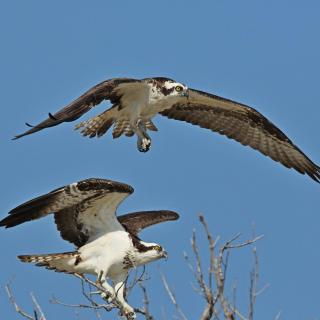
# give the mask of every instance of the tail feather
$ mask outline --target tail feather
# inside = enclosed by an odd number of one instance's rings
[[[114,139],[119,137],[123,134],[124,134],[129,137],[133,135],[134,133],[128,120],[119,120],[117,121],[116,122],[112,134]]]
[[[132,137],[133,136],[135,132],[131,125],[129,120],[119,120],[115,122],[115,125],[113,131],[113,138],[117,138],[124,134],[128,137]],[[154,124],[150,119],[149,121],[145,122],[145,128],[151,131],[158,131],[157,127]]]
[[[88,136],[91,138],[96,137],[100,137],[106,133],[113,124],[114,123],[114,119],[113,118],[109,116],[108,111],[110,110],[107,110],[107,111],[97,116],[86,121],[80,122],[75,128],[76,130],[81,129],[80,133],[84,136]]]
[[[27,263],[34,263],[38,266],[45,267],[48,269],[52,269],[57,271],[66,272],[71,272],[76,271],[71,267],[77,265],[81,260],[79,252],[73,251],[75,252],[55,253],[51,254],[29,255],[19,255],[18,258],[21,261]]]
[[[117,138],[124,134],[128,137],[134,136],[135,131],[132,127],[129,120],[124,118],[116,120],[114,112],[115,108],[112,108],[97,116],[88,120],[79,123],[75,128],[76,130],[81,129],[80,133],[84,136],[87,136],[91,138],[96,137],[100,137],[106,133],[114,123],[113,133],[112,131],[113,138]],[[145,124],[146,129],[153,131],[158,131],[157,127],[154,124],[150,119]]]

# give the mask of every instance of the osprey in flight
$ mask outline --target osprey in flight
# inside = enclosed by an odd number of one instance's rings
[[[118,303],[124,315],[131,319],[135,317],[134,309],[124,299],[124,288],[129,269],[146,264],[166,256],[166,252],[159,244],[143,242],[138,236],[139,231],[147,227],[161,222],[178,219],[179,215],[175,212],[164,210],[158,211],[136,212],[117,217],[115,212],[120,203],[133,192],[133,188],[128,185],[110,180],[98,179],[93,178],[77,182],[55,190],[27,202],[10,211],[8,216],[0,222],[0,226],[9,228],[31,220],[37,219],[53,213],[56,224],[62,238],[76,245],[77,249],[73,252],[33,255],[22,255],[18,257],[21,261],[34,263],[38,266],[42,266],[61,272],[96,275],[100,282],[109,294],[109,299]],[[113,287],[108,283],[107,279],[113,280]]]
[[[72,121],[77,119],[104,100],[110,100],[112,104],[110,108],[99,115],[86,121],[79,123],[76,127],[84,136],[95,137],[102,137],[113,124],[113,138],[118,138],[123,134],[130,137],[137,134],[137,144],[139,151],[145,152],[149,150],[151,141],[147,131],[158,131],[151,119],[158,114],[176,120],[185,121],[224,135],[256,150],[289,168],[293,168],[302,174],[306,174],[316,181],[320,181],[320,167],[313,163],[283,132],[256,110],[248,106],[215,95],[190,88],[171,79],[160,77],[142,79],[116,78],[104,81],[91,88],[78,98],[54,114],[49,113],[49,118],[35,126],[27,125],[33,127],[24,133],[16,136],[14,139],[66,122]]]

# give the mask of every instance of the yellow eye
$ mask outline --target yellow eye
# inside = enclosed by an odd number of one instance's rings
[[[183,87],[181,86],[176,86],[175,89],[177,92],[181,92],[183,89]]]
[[[161,246],[159,245],[157,245],[153,247],[156,251],[161,252],[163,250]]]

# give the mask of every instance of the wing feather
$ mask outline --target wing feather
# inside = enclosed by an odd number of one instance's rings
[[[53,114],[49,113],[49,117],[45,120],[35,126],[31,126],[32,128],[21,134],[15,136],[13,139],[17,139],[22,137],[36,132],[49,127],[55,126],[61,123],[66,122],[70,122],[75,120],[79,118],[93,107],[99,104],[104,100],[109,100],[113,103],[117,102],[121,97],[117,91],[117,87],[120,85],[130,83],[141,82],[141,80],[126,78],[116,78],[112,79],[106,80],[98,84],[91,88],[78,98],[57,112]]]
[[[314,180],[320,182],[320,167],[313,163],[282,131],[256,110],[248,106],[214,95],[196,90],[189,89],[189,99],[185,102],[177,103],[170,108],[159,113],[169,118],[188,122],[210,130],[226,136],[254,149],[289,168],[293,168],[303,174],[307,174]]]
[[[36,198],[21,205],[10,211],[7,217],[0,221],[0,225],[9,228],[31,220],[38,219],[52,213],[54,214],[57,227],[63,238],[77,245],[81,245],[92,236],[102,230],[107,231],[118,226],[115,214],[116,208],[127,196],[133,192],[133,187],[122,183],[109,180],[92,178],[77,182],[55,190],[45,195]]]
[[[152,225],[167,221],[171,221],[179,219],[179,215],[175,212],[167,210],[161,210],[159,211],[151,211],[137,212],[131,213],[124,215],[118,217],[118,221],[123,225],[128,232],[137,236],[140,231],[145,228]]]

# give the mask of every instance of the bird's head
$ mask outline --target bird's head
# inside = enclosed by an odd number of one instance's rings
[[[144,264],[163,258],[167,259],[167,253],[163,248],[163,247],[158,244],[154,243],[148,243],[141,241],[141,245],[142,244],[144,248],[141,250],[139,250],[139,257],[137,260],[138,264]]]
[[[181,83],[173,81],[174,80],[168,80],[164,82],[161,89],[162,94],[167,97],[179,97],[177,98],[186,97],[187,99],[188,95],[188,87],[185,85]]]

